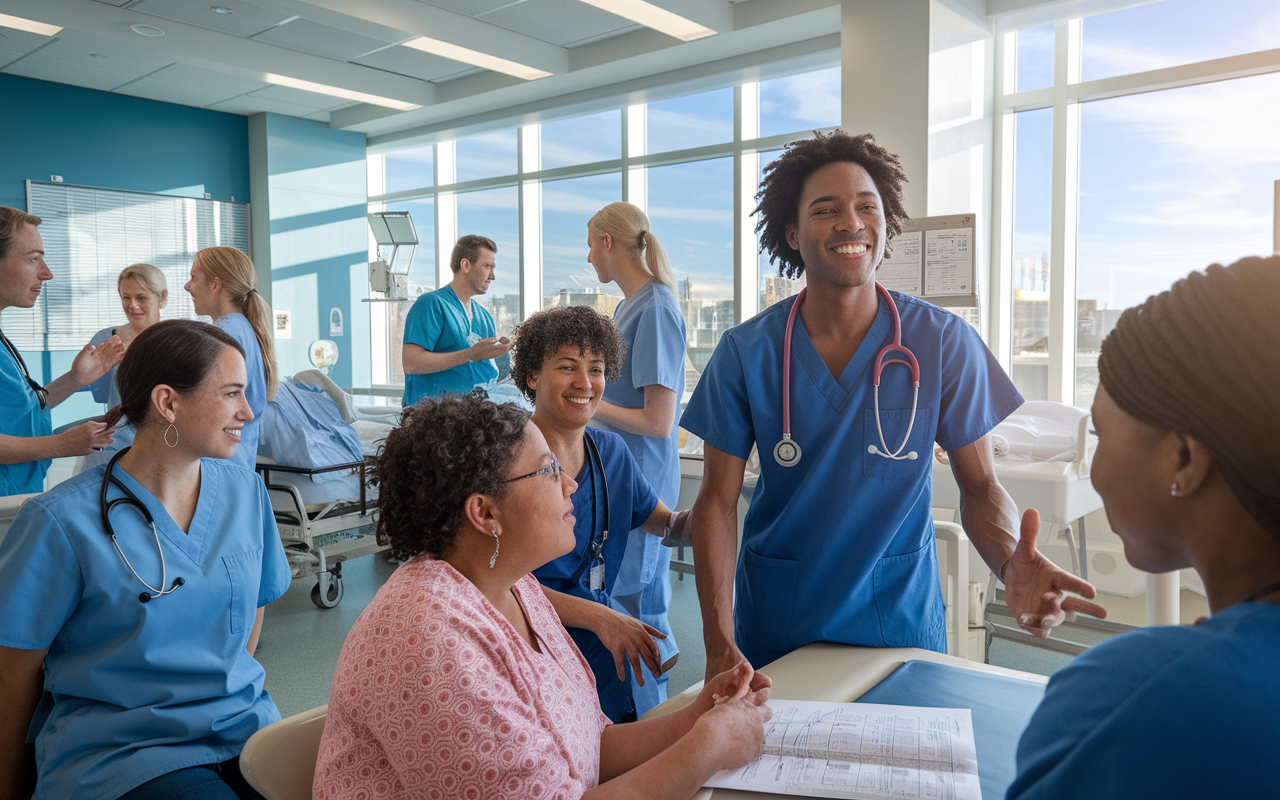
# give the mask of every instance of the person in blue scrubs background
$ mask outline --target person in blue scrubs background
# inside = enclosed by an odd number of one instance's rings
[[[15,344],[0,331],[0,422],[0,496],[43,492],[44,477],[53,458],[86,455],[112,444],[111,427],[91,420],[54,436],[49,410],[108,372],[118,363],[125,349],[119,337],[109,337],[98,346],[88,344],[74,359],[71,370],[45,387],[33,379]],[[44,282],[54,278],[44,260],[44,244],[37,227],[43,220],[7,206],[0,206],[0,308],[32,308],[37,302]]]
[[[243,350],[248,377],[245,395],[253,416],[245,425],[233,458],[241,466],[253,471],[256,460],[260,421],[267,403],[274,399],[278,386],[278,366],[276,362],[271,308],[256,290],[257,275],[252,261],[240,250],[229,247],[209,247],[196,252],[185,289],[192,297],[197,314],[210,316],[216,325],[234,338]]]
[[[1280,421],[1275,409],[1280,390],[1280,319],[1273,306],[1280,295],[1280,257],[1248,259],[1194,273],[1124,314],[1102,345],[1099,363],[1100,385],[1091,410],[1099,441],[1089,474],[1130,563],[1144,572],[1159,573],[1193,567],[1202,579],[1212,616],[1192,626],[1153,627],[1123,634],[1089,649],[1052,676],[1042,701],[1023,734],[1017,753],[1018,775],[1008,791],[1009,800],[1072,798],[1107,800],[1140,797],[1184,799],[1276,796],[1275,755],[1280,733],[1280,550]]]
[[[163,272],[152,264],[137,263],[129,266],[120,272],[117,279],[117,288],[121,301],[122,309],[128,319],[127,324],[105,328],[93,336],[89,343],[96,346],[103,344],[113,336],[118,336],[126,347],[141,332],[160,320],[160,311],[166,307],[168,296],[167,281]],[[96,402],[107,404],[108,409],[120,404],[120,396],[115,384],[115,367],[87,387]]]
[[[250,735],[280,717],[264,686],[264,669],[252,656],[261,626],[263,607],[287,591],[291,577],[265,487],[256,475],[230,461],[252,414],[244,394],[249,382],[239,343],[221,329],[196,320],[169,320],[150,327],[133,342],[119,367],[118,382],[123,402],[106,418],[111,425],[127,414],[138,426],[134,443],[114,463],[86,471],[23,505],[0,545],[0,699],[0,795],[29,797],[30,751],[24,742],[35,742],[36,798],[91,800],[213,799],[258,798],[239,773],[237,758]],[[107,507],[114,538],[103,521],[103,486],[109,503],[133,494],[137,502]],[[137,504],[155,521],[150,526]]]
[[[813,641],[889,647],[912,646],[946,652],[946,631],[931,513],[931,456],[935,440],[947,452],[962,495],[962,523],[973,545],[1005,584],[1008,605],[1023,627],[1043,637],[1071,609],[1103,616],[1104,609],[1064,593],[1095,594],[1092,585],[1056,567],[1033,547],[1037,530],[1025,525],[1019,542],[1016,508],[995,477],[988,431],[1024,401],[971,326],[953,314],[902,293],[891,292],[901,316],[901,340],[920,362],[919,404],[912,424],[912,373],[900,364],[884,369],[879,402],[883,442],[896,449],[911,430],[904,449],[918,458],[891,460],[868,450],[881,445],[872,393],[872,366],[878,351],[893,340],[891,312],[876,294],[875,272],[905,217],[901,163],[866,134],[854,136],[838,131],[788,145],[787,151],[768,166],[757,197],[761,243],[786,278],[806,277],[808,294],[795,323],[790,376],[791,435],[803,454],[794,466],[782,466],[772,453],[782,436],[784,329],[795,298],[785,299],[723,335],[682,417],[682,427],[704,439],[704,478],[694,510],[695,573],[703,615],[708,677],[746,656],[757,668]],[[759,446],[761,470],[738,549],[736,507],[752,445]]]
[[[630,537],[638,536],[660,541],[665,531],[688,521],[688,511],[675,515],[660,500],[618,434],[586,428],[606,389],[606,381],[618,379],[626,347],[611,320],[586,306],[567,306],[534,313],[513,332],[512,380],[534,407],[532,421],[539,427],[553,453],[578,486],[573,495],[576,545],[572,551],[533,571],[593,672],[602,709],[615,723],[637,718],[629,677],[646,666],[649,675],[662,673],[661,665],[675,654],[664,650],[666,635],[625,611],[612,597]]]
[[[678,434],[679,408],[685,385],[686,325],[674,293],[675,279],[664,252],[644,212],[632,204],[620,202],[605,206],[588,223],[588,258],[602,283],[616,282],[625,297],[613,315],[627,348],[620,378],[607,386],[592,425],[619,434],[663,503],[674,509],[679,497],[680,479]],[[674,657],[677,651],[668,619],[671,592],[669,575],[671,552],[652,537],[635,536],[630,539],[615,589],[615,600],[627,611],[668,636],[664,645]],[[644,674],[643,687],[636,676],[631,677],[638,714],[642,715],[665,700],[667,675]]]
[[[485,294],[496,273],[497,244],[487,237],[472,234],[460,237],[453,249],[449,265],[454,276],[448,285],[420,296],[414,303],[406,318],[402,351],[402,363],[405,375],[404,408],[425,397],[448,393],[465,393],[496,380],[500,371],[493,361],[509,351],[512,345],[508,337],[498,338],[493,317],[474,297]]]

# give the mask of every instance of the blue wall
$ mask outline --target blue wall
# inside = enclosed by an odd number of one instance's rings
[[[0,73],[0,94],[5,122],[0,129],[0,204],[26,209],[24,179],[48,181],[51,175],[61,175],[66,183],[100,187],[201,197],[207,192],[216,200],[250,201],[247,117],[9,75]]]
[[[0,96],[3,100],[4,123],[0,127],[0,204],[26,210],[25,179],[48,181],[51,175],[61,175],[66,183],[120,189],[202,197],[206,193],[219,200],[250,201],[250,171],[246,117],[20,77],[0,73]],[[35,378],[46,383],[66,372],[76,352],[59,350],[51,353],[22,353]],[[102,412],[103,406],[81,391],[53,410],[54,426]],[[59,264],[50,265],[57,277]]]

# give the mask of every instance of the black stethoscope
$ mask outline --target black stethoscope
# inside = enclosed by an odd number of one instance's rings
[[[0,332],[0,340],[18,365],[26,382],[38,399],[41,410],[46,410],[48,406],[47,400],[49,391],[32,379],[27,366],[16,348],[4,333]]]
[[[588,550],[589,556],[589,586],[591,591],[602,591],[604,587],[605,563],[603,550],[608,537],[609,513],[609,493],[603,463],[597,447],[592,438],[584,432],[584,439],[590,456],[601,483],[603,497],[604,515],[602,534],[597,541],[595,535],[596,505],[593,497],[593,527],[592,536]]]
[[[128,568],[148,591],[140,593],[139,600],[145,603],[155,598],[169,594],[185,583],[183,577],[176,577],[168,590],[163,588],[168,579],[164,554],[152,515],[146,507],[129,488],[113,476],[112,471],[117,461],[132,448],[126,447],[111,458],[107,466],[100,492],[100,506],[103,525],[105,531]],[[111,511],[120,503],[135,508],[150,526],[154,537],[162,568],[162,577],[159,588],[153,586],[142,579],[123,552],[117,540],[110,518]],[[123,492],[125,496],[108,501],[107,496],[109,488],[113,484]]]

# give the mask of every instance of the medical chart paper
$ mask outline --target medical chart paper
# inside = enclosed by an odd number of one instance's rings
[[[882,798],[928,798],[932,800],[982,800],[970,709],[948,709],[887,705],[777,700],[767,701],[775,715],[765,727],[766,740],[759,756],[742,769],[721,771],[705,784],[709,787],[799,796],[875,800]]]
[[[973,265],[972,228],[925,230],[925,295],[967,294],[973,291],[974,270]]]
[[[892,252],[884,257],[877,272],[877,280],[886,288],[917,296],[922,292],[922,244],[924,235],[924,231],[905,231],[892,242]]]

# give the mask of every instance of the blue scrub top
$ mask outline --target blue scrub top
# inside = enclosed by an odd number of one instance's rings
[[[909,296],[892,292],[901,315],[902,343],[916,354],[921,376],[918,410],[907,448],[920,454],[916,460],[892,461],[868,452],[869,445],[879,446],[871,385],[873,363],[880,348],[892,341],[892,315],[883,300],[871,329],[837,381],[814,347],[799,316],[794,327],[791,378],[792,435],[802,448],[801,462],[790,468],[779,466],[771,452],[782,435],[782,357],[786,320],[795,298],[784,300],[723,335],[683,415],[682,426],[719,450],[744,459],[758,443],[762,470],[746,519],[736,575],[735,629],[738,646],[757,668],[813,641],[889,647],[914,646],[946,652],[945,622],[931,514],[933,442],[951,451],[977,441],[1024,401],[971,326],[953,314]],[[913,400],[909,369],[894,364],[883,371],[880,398],[881,418],[888,447],[896,450],[906,432]]]
[[[406,318],[403,341],[437,353],[454,352],[466,349],[482,339],[497,336],[493,317],[473,297],[470,301],[471,319],[451,286],[447,286],[422,295],[415,301]],[[406,374],[403,404],[406,408],[424,397],[447,393],[466,393],[497,378],[498,370],[493,360],[465,363],[441,372],[422,374]]]
[[[1023,734],[1017,753],[1018,774],[1007,795],[1010,800],[1083,798],[1117,800],[1142,797],[1182,799],[1275,797],[1275,746],[1280,740],[1280,683],[1276,679],[1276,665],[1280,663],[1280,606],[1267,603],[1245,603],[1231,606],[1199,625],[1147,628],[1119,635],[1088,650],[1052,676],[1042,701]]]
[[[213,323],[238,341],[244,350],[248,383],[245,393],[245,397],[255,418],[245,424],[241,434],[241,441],[237,446],[231,461],[251,471],[255,466],[261,421],[267,402],[266,381],[262,355],[255,332],[246,317],[241,313],[233,312],[219,318]]]
[[[122,403],[115,380],[119,365],[112,367],[109,371],[86,387],[91,393],[96,402],[107,404],[110,409]],[[98,331],[88,343],[96,347],[102,345],[114,335],[116,331],[115,326]]]
[[[284,594],[291,575],[265,488],[256,475],[224,460],[202,459],[198,504],[188,534],[176,526],[160,502],[117,464],[113,474],[133,491],[154,517],[170,581],[181,575],[186,583],[171,594],[141,603],[142,584],[132,575],[101,525],[99,495],[106,464],[75,477],[24,504],[0,545],[0,646],[48,651],[45,660],[44,693],[30,727],[39,770],[36,798],[111,800],[157,776],[186,767],[220,762],[236,756],[250,735],[280,717],[265,688],[263,667],[245,651],[257,609]],[[117,506],[111,519],[120,546],[142,578],[157,586],[162,570],[151,529],[132,507]],[[124,496],[114,485],[108,498]]]
[[[8,348],[0,346],[0,429],[0,433],[12,436],[33,437],[52,435],[50,411],[41,407],[37,396],[27,383],[21,367]],[[0,465],[0,496],[43,492],[44,477],[52,460],[37,461]]]
[[[588,451],[582,469],[576,479],[579,488],[573,493],[575,546],[573,551],[533,571],[534,576],[546,587],[566,594],[612,605],[611,598],[631,531],[639,527],[652,515],[658,504],[658,497],[639,469],[622,439],[616,434],[588,429],[586,433],[597,446],[604,471],[603,477]],[[569,627],[568,631],[592,668],[602,709],[616,723],[633,708],[630,687],[626,682],[618,680],[612,654],[595,634],[584,629]],[[603,546],[605,574],[603,591],[592,592],[590,588],[591,543],[600,539],[605,524],[604,481],[608,484],[608,537]],[[659,539],[642,532],[636,532],[636,536]]]

